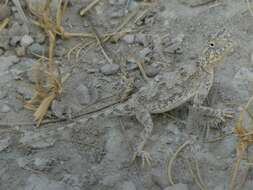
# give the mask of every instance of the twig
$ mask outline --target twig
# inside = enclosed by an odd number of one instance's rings
[[[13,3],[17,9],[18,12],[20,16],[24,22],[25,26],[26,26],[26,30],[28,30],[25,32],[29,32],[29,22],[25,14],[19,1],[20,0],[12,0],[13,2]]]
[[[136,62],[138,66],[145,81],[148,82],[149,80],[149,78],[147,76],[143,67],[144,61],[138,61]]]
[[[79,14],[81,15],[79,16],[84,16],[89,10],[97,4],[100,0],[93,0],[88,6],[82,9],[81,10]]]
[[[113,63],[112,59],[110,59],[106,52],[105,51],[105,50],[102,43],[99,35],[96,29],[92,23],[90,17],[89,19],[89,16],[87,20],[94,34],[97,41],[97,43],[101,50],[103,54],[107,61],[111,64],[113,64]]]
[[[251,15],[253,16],[253,12],[251,7],[252,5],[251,6],[249,0],[246,0],[247,6],[248,9]]]
[[[4,20],[0,25],[0,32],[4,29],[9,22],[9,20],[11,19],[8,18],[4,19]]]
[[[199,3],[198,3],[190,5],[190,7],[195,8],[196,7],[203,6],[207,4],[209,4],[217,0],[207,0]]]
[[[168,166],[168,173],[169,183],[170,181],[171,185],[175,185],[175,184],[172,178],[172,165],[175,160],[177,157],[180,151],[182,151],[185,147],[191,143],[191,141],[187,141],[182,145],[180,146],[170,160]]]
[[[199,165],[197,160],[195,159],[196,170],[198,179],[199,179],[199,183],[200,183],[204,190],[208,190],[208,189],[204,182],[203,181],[203,180],[200,174]]]
[[[189,168],[191,174],[194,180],[198,187],[202,190],[206,190],[202,185],[198,179],[198,176],[195,175],[193,171],[192,167],[189,160],[187,158],[186,160],[187,164]]]

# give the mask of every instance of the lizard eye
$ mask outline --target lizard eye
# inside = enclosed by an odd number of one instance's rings
[[[214,47],[215,45],[215,43],[214,42],[210,42],[209,45],[210,47]]]

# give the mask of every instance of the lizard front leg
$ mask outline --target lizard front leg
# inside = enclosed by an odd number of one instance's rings
[[[209,107],[203,106],[203,103],[207,97],[213,82],[213,74],[212,72],[208,74],[202,79],[202,80],[200,85],[195,96],[194,95],[193,106],[194,110],[203,115],[214,117],[215,117],[223,121],[225,121],[226,118],[230,118],[229,119],[233,118],[234,113],[232,109],[216,109]]]
[[[136,107],[136,117],[138,121],[142,124],[144,128],[140,135],[140,141],[136,146],[136,150],[133,156],[133,160],[137,159],[136,158],[136,157],[140,157],[142,160],[142,165],[143,167],[146,161],[149,166],[151,163],[151,157],[149,153],[143,150],[145,145],[151,134],[153,129],[153,123],[151,115],[148,110],[144,108],[144,106],[139,105],[137,106]]]

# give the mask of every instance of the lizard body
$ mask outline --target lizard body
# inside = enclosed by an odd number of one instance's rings
[[[144,129],[141,133],[140,137],[140,141],[137,145],[137,149],[133,157],[140,156],[144,164],[146,160],[149,164],[151,158],[148,153],[143,150],[145,144],[152,132],[153,128],[153,122],[150,114],[162,113],[170,111],[187,102],[193,100],[193,106],[196,110],[209,116],[217,117],[222,120],[226,118],[232,118],[233,112],[229,109],[221,110],[203,106],[202,105],[208,94],[213,83],[214,75],[214,69],[219,62],[221,62],[226,54],[232,51],[232,43],[229,36],[224,31],[219,33],[214,37],[210,39],[200,58],[200,62],[195,72],[194,72],[187,76],[182,75],[180,72],[167,73],[161,74],[151,80],[127,101],[119,105],[115,105],[99,114],[97,115],[112,116],[136,116],[137,120],[143,125]]]

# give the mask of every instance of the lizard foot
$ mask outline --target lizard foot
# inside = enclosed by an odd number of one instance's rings
[[[136,160],[137,157],[140,157],[141,158],[142,166],[143,168],[146,162],[149,167],[151,164],[152,159],[149,153],[145,151],[141,150],[142,151],[137,151],[134,153],[132,161]]]
[[[228,108],[225,109],[221,110],[220,110],[217,115],[217,117],[223,121],[224,123],[226,120],[227,119],[232,119],[234,116],[234,111],[232,109]]]

